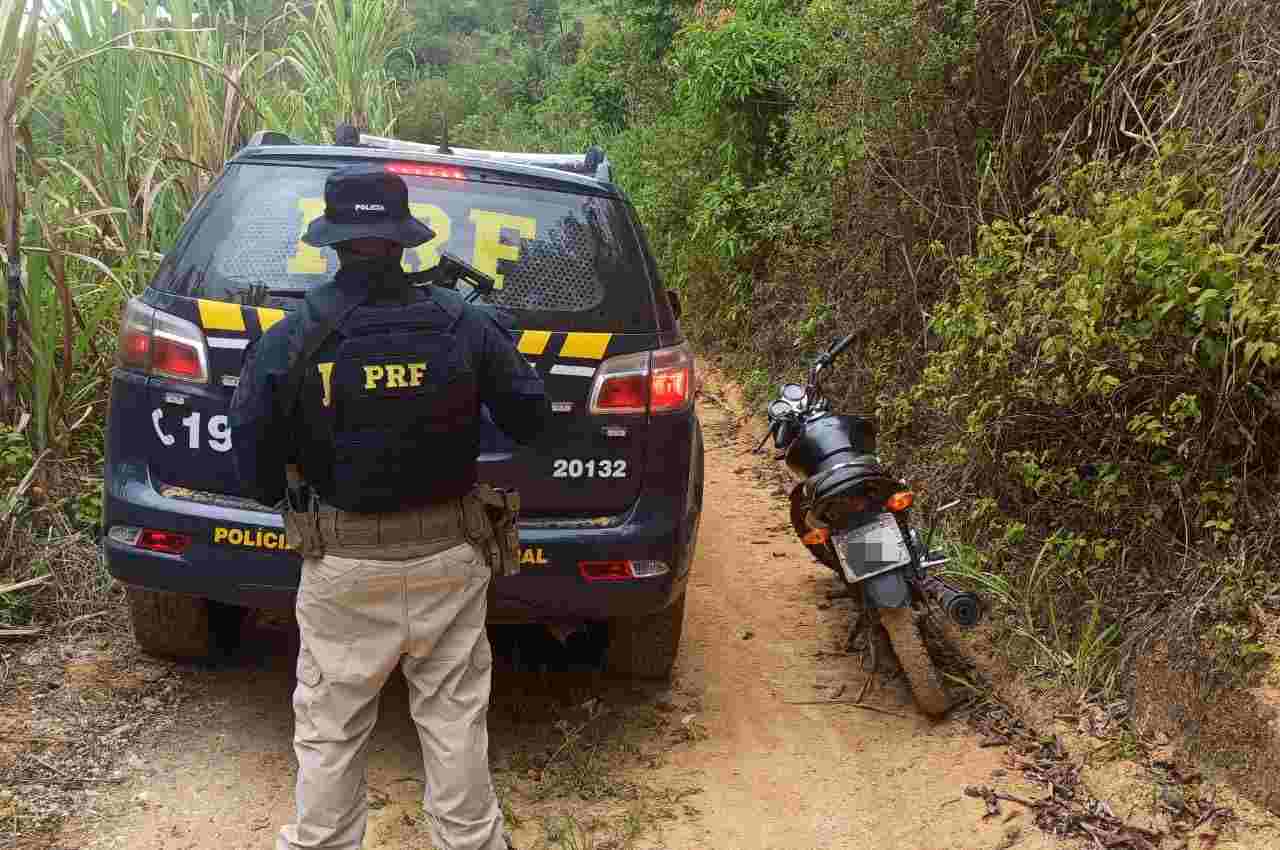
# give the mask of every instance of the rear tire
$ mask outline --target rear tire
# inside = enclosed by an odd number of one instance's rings
[[[126,587],[133,631],[138,646],[144,653],[158,657],[187,660],[208,658],[213,648],[208,602],[203,598],[168,592]]]
[[[896,656],[907,677],[915,702],[922,712],[932,717],[942,716],[950,707],[950,700],[943,686],[941,677],[928,652],[911,608],[881,608],[879,614],[881,623],[888,633]]]
[[[643,679],[668,679],[677,655],[682,633],[686,595],[682,593],[672,604],[662,610],[646,616],[630,618],[614,618],[608,622],[608,644],[605,667],[609,673]]]

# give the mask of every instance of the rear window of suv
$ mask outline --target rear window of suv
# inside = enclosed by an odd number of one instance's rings
[[[513,313],[520,327],[574,331],[653,332],[657,325],[644,256],[628,206],[620,199],[527,186],[404,173],[412,211],[438,234],[432,243],[406,250],[404,265],[409,272],[430,268],[443,250],[494,276],[499,287],[489,300]],[[331,280],[338,267],[335,252],[306,245],[299,240],[311,220],[324,212],[324,182],[330,168],[250,163],[231,165],[191,217],[177,245],[166,258],[153,286],[178,295],[237,302],[244,300],[251,286],[305,290]]]

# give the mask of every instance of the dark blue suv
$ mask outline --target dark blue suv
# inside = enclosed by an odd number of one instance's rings
[[[322,213],[324,178],[333,167],[370,161],[405,177],[414,213],[439,235],[433,242],[405,253],[410,272],[429,268],[445,250],[493,276],[498,287],[486,298],[515,318],[517,347],[543,375],[560,439],[535,450],[512,446],[486,416],[479,477],[522,493],[522,572],[492,584],[491,623],[544,623],[562,637],[583,630],[600,638],[611,671],[643,677],[666,677],[679,645],[687,580],[697,536],[703,489],[703,444],[696,412],[694,358],[679,328],[679,300],[663,289],[635,209],[610,178],[609,164],[598,147],[574,156],[446,149],[366,136],[350,147],[302,145],[276,133],[259,133],[235,155],[192,211],[150,285],[125,308],[111,391],[105,462],[104,545],[108,569],[127,589],[136,639],[150,654],[189,658],[211,654],[221,625],[251,609],[292,607],[302,562],[285,536],[279,511],[238,494],[226,413],[247,346],[300,302],[300,294],[332,277],[337,257],[299,241],[310,220]]]

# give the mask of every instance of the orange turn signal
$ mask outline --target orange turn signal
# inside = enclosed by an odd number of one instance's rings
[[[896,492],[886,501],[885,506],[890,512],[897,513],[908,509],[913,504],[913,493],[910,491]]]
[[[825,528],[815,528],[806,533],[801,540],[807,545],[821,545],[825,544],[829,541],[830,535],[829,529]]]

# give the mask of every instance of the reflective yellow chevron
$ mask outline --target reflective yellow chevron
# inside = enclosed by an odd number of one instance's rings
[[[558,356],[584,359],[597,360],[603,359],[613,334],[607,333],[569,332]]]
[[[552,335],[551,331],[526,330],[521,333],[517,348],[520,353],[526,355],[539,356],[544,352]]]
[[[203,299],[197,299],[201,323],[205,331],[246,332],[247,328],[241,304]],[[613,333],[583,332],[568,332],[558,354],[559,357],[587,360],[603,360],[613,336]],[[538,357],[545,353],[555,332],[544,330],[526,330],[521,332],[517,345],[518,350],[522,355]],[[276,308],[256,307],[259,325],[264,333],[286,316],[285,311]]]
[[[264,333],[276,323],[285,317],[285,311],[275,308],[256,307],[256,308],[261,329]]]
[[[245,332],[246,328],[244,317],[239,304],[202,299],[198,299],[198,307],[202,326],[206,330]]]

